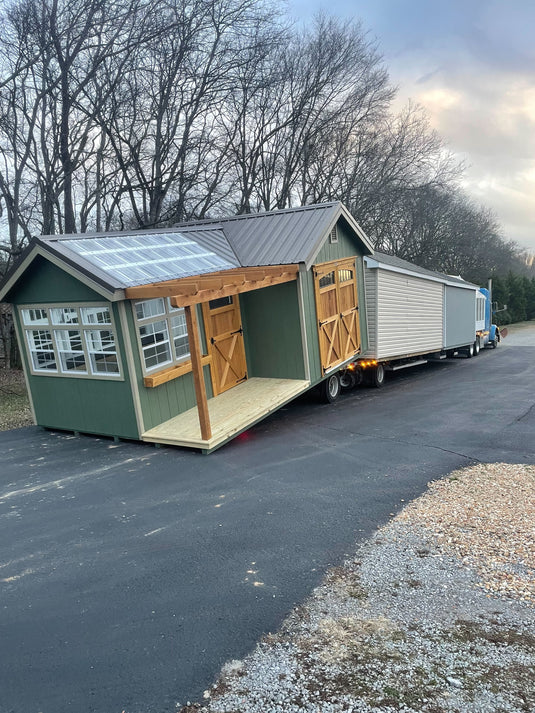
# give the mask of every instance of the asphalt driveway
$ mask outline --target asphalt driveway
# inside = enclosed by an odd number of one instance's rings
[[[325,570],[353,550],[355,540],[366,537],[409,500],[421,494],[428,481],[476,461],[535,463],[535,328],[530,326],[519,338],[513,331],[498,350],[482,352],[476,359],[458,359],[397,373],[382,390],[350,391],[335,405],[321,405],[306,395],[209,457],[182,450],[48,432],[35,427],[0,433],[0,713],[90,713],[162,713],[201,696],[225,660],[243,657],[263,634],[277,628],[284,616],[316,586]]]

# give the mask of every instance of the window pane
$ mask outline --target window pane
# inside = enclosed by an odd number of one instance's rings
[[[66,325],[74,324],[78,324],[79,320],[77,310],[73,308],[51,308],[50,311],[50,317],[53,324],[59,325],[68,324]]]
[[[175,353],[175,359],[181,359],[188,355],[189,355],[189,344],[186,321],[183,307],[180,312],[171,318],[171,327]]]
[[[61,370],[65,372],[68,371],[77,371],[87,373],[85,356],[83,351],[81,333],[73,330],[56,330],[54,334],[56,339]]]
[[[338,271],[339,278],[339,282],[343,282],[348,281],[353,279],[353,271],[349,269],[343,269]]]
[[[167,363],[172,361],[167,323],[165,320],[159,320],[139,327],[139,331],[146,368],[149,369],[161,364]]]
[[[47,309],[23,309],[22,312],[23,321],[25,325],[48,325]]]
[[[219,298],[209,301],[209,306],[211,310],[226,306],[232,305],[233,301],[233,296],[228,296],[226,297]]]
[[[333,285],[335,284],[335,278],[334,271],[333,271],[320,278],[319,283],[319,287],[321,288]]]
[[[163,298],[157,298],[134,303],[137,319],[141,320],[165,314],[165,304]]]
[[[148,347],[143,350],[145,365],[147,369],[153,368],[153,367],[171,362],[171,360],[168,343],[157,344],[157,345]]]
[[[84,326],[85,325],[98,325],[102,324],[107,325],[111,324],[111,319],[109,307],[83,307],[80,309]]]
[[[53,371],[57,371],[57,366],[53,346],[51,333],[47,330],[35,330],[27,332],[27,336],[30,354],[34,370]]]
[[[113,332],[106,330],[88,330],[86,333],[86,338],[89,354],[92,374],[119,374],[119,369],[118,358],[115,345],[115,340]]]

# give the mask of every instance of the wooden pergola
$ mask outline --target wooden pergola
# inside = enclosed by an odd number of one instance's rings
[[[172,307],[184,307],[188,333],[192,368],[201,435],[203,439],[209,440],[212,435],[203,370],[203,359],[196,312],[196,305],[206,302],[296,280],[299,272],[299,265],[295,264],[239,268],[196,276],[132,287],[125,289],[125,298],[130,299],[149,299],[169,296]]]

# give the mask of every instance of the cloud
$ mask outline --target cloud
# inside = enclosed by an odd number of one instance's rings
[[[431,124],[445,140],[450,149],[468,166],[463,185],[474,198],[495,211],[504,228],[504,237],[513,239],[535,251],[535,101],[535,3],[526,0],[373,0],[306,0],[309,13],[323,7],[332,14],[360,19],[378,41],[393,82],[399,88],[396,103],[398,109],[410,99],[422,105],[428,112]],[[290,0],[291,7],[300,2],[303,9],[305,0]]]

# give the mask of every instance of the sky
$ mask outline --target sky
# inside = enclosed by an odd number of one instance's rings
[[[450,150],[467,166],[462,185],[475,201],[491,209],[502,226],[504,237],[535,253],[535,0],[328,0],[288,0],[288,11],[293,18],[305,21],[320,9],[339,18],[356,18],[377,42],[393,84],[398,87],[397,103],[403,106],[409,99],[426,109],[432,127],[437,130]]]

